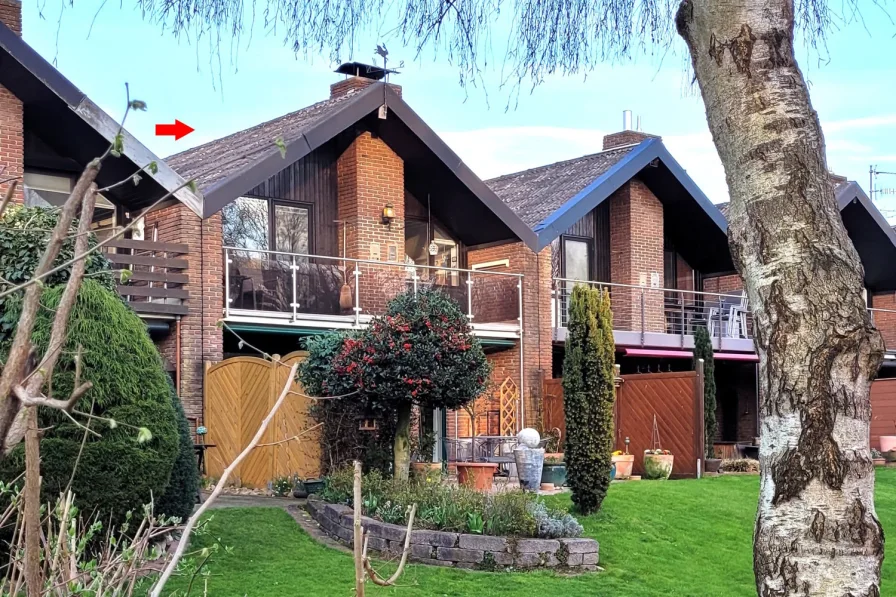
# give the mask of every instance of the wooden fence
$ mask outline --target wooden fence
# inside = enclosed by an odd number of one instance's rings
[[[206,462],[208,475],[214,479],[220,477],[226,467],[248,444],[281,392],[292,364],[306,357],[305,352],[293,352],[276,362],[254,357],[236,357],[211,365],[205,372],[205,421],[208,431],[206,442],[215,446],[207,449]],[[298,440],[256,448],[235,471],[231,481],[248,487],[264,487],[275,478],[296,475],[302,478],[318,477],[320,470],[320,447],[317,433],[311,433]],[[311,401],[299,395],[292,395],[283,403],[260,443],[273,443],[296,435],[315,425],[308,412]],[[301,387],[295,382],[292,390],[302,392]]]

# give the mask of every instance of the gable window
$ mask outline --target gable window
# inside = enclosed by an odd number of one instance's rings
[[[273,225],[275,233],[275,250],[283,252],[305,254],[309,253],[309,222],[310,218],[309,209],[304,206],[274,203]]]
[[[565,237],[562,239],[564,260],[563,267],[563,277],[572,280],[579,280],[586,281],[590,280],[591,267],[591,241],[587,239],[581,239]]]
[[[269,240],[269,200],[246,197],[240,197],[223,208],[222,213],[223,242],[224,246],[255,250],[267,250],[271,248]]]

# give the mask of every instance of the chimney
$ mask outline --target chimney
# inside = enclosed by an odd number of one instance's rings
[[[661,138],[661,137],[644,133],[640,131],[640,115],[637,120],[638,124],[638,130],[634,130],[632,126],[632,110],[623,110],[623,126],[622,131],[610,134],[603,137],[603,150],[607,150],[630,145],[634,145],[651,138]]]
[[[20,36],[22,35],[22,7],[21,0],[0,0],[0,21],[9,28]]]
[[[388,77],[389,73],[396,72],[381,67],[355,62],[341,64],[334,72],[346,75],[345,79],[330,86],[330,99],[341,97],[353,92],[362,90]],[[394,92],[401,96],[402,91],[400,86],[387,83]],[[7,0],[0,0],[2,2]]]
[[[842,176],[830,171],[828,173],[831,185],[835,188],[842,184],[848,182],[847,176]]]

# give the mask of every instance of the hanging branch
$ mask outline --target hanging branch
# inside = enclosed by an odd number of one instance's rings
[[[362,561],[366,573],[373,583],[379,586],[394,586],[395,582],[399,579],[405,567],[410,550],[410,543],[413,524],[417,507],[416,503],[411,506],[409,514],[405,540],[402,554],[399,562],[398,567],[391,577],[387,579],[382,578],[372,567],[369,559],[366,554],[367,550],[368,537],[365,532],[364,543],[362,553]]]

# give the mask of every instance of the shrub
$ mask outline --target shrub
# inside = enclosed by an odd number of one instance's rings
[[[745,458],[740,458],[738,459],[724,459],[721,465],[721,469],[725,472],[738,472],[759,473],[759,461]]]
[[[576,538],[581,536],[584,531],[583,527],[573,516],[566,512],[558,511],[549,509],[543,502],[539,501],[532,506],[532,513],[535,520],[537,536],[543,538]]]
[[[169,394],[176,418],[178,431],[179,447],[173,466],[168,486],[164,493],[156,501],[155,512],[169,517],[176,517],[183,521],[189,517],[196,503],[199,489],[199,476],[192,432],[181,402],[176,393],[174,386],[169,382]]]
[[[15,205],[7,208],[0,217],[0,291],[8,287],[3,280],[15,285],[30,279],[46,247],[50,232],[58,221],[59,210]],[[110,264],[100,252],[90,254],[86,262],[86,272],[93,280],[109,290],[114,290],[114,282]],[[7,306],[8,299],[0,298],[0,343],[8,340],[17,323],[18,311]],[[74,257],[74,237],[78,224],[77,220],[71,224],[70,230],[72,234],[64,243],[53,265],[60,265]],[[70,270],[64,269],[44,279],[44,284],[49,287],[64,284],[69,278]],[[88,246],[95,246],[97,240],[91,235]]]
[[[567,479],[572,491],[572,501],[582,513],[589,514],[599,509],[609,487],[613,441],[613,409],[615,400],[614,371],[615,348],[612,332],[612,317],[608,292],[576,284],[570,299],[568,333],[563,370],[564,405],[567,434],[564,455],[567,466]]]
[[[93,386],[80,401],[77,408],[104,417],[120,422],[114,429],[94,421],[91,425],[102,437],[88,436],[72,484],[72,490],[82,511],[89,513],[96,511],[100,520],[119,522],[128,510],[138,510],[154,496],[162,496],[167,487],[179,448],[179,438],[168,378],[144,324],[124,303],[119,296],[92,279],[84,280],[71,315],[66,342],[52,381],[53,395],[66,397],[72,390],[74,378],[74,356],[79,345],[83,348],[82,379],[91,381]],[[40,414],[41,427],[52,427],[41,440],[43,498],[46,502],[54,499],[67,487],[85,432],[58,411],[43,409]],[[44,291],[41,302],[47,308],[40,311],[32,340],[41,353],[46,349],[52,324],[52,310],[57,307],[64,287],[58,286]],[[17,477],[24,467],[24,448],[20,445],[0,465],[0,478],[8,481]],[[149,428],[153,437],[145,443],[138,443],[136,430],[130,426]],[[8,352],[8,346],[0,346],[0,353]]]
[[[709,333],[706,327],[701,326],[696,328],[694,335],[694,368],[698,359],[703,359],[704,363],[703,369],[704,379],[704,431],[705,443],[704,447],[705,459],[714,458],[714,442],[718,428],[716,416],[716,385],[714,371],[714,356]]]

